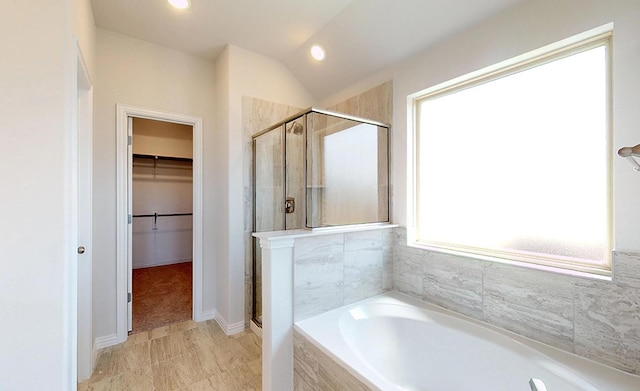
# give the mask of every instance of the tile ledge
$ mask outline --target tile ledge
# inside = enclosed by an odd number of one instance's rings
[[[391,224],[385,223],[381,224],[374,224],[352,225],[341,226],[310,229],[280,230],[282,231],[255,232],[251,235],[260,239],[265,239],[270,241],[285,240],[308,237],[320,236],[340,233],[344,233],[364,231],[383,229],[390,229],[398,227],[400,226],[396,224]]]

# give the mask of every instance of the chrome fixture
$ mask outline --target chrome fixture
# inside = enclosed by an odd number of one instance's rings
[[[295,199],[292,197],[287,197],[285,201],[285,213],[290,214],[290,213],[294,213],[295,209]]]
[[[290,126],[287,129],[287,133],[291,133],[295,135],[302,135],[303,133],[303,125],[297,122],[292,122]]]

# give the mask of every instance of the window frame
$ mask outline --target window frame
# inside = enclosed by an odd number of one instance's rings
[[[517,265],[526,267],[591,278],[610,280],[612,273],[613,239],[613,170],[612,71],[613,25],[611,23],[510,59],[434,86],[408,96],[407,101],[408,116],[407,171],[407,204],[408,208],[407,241],[409,246],[465,257]],[[523,253],[515,254],[508,252],[447,243],[446,244],[417,241],[419,201],[419,143],[420,133],[418,128],[421,102],[427,99],[453,93],[517,73],[601,46],[605,47],[606,97],[606,146],[605,178],[607,197],[606,204],[606,226],[604,263],[599,265],[582,263],[568,257],[556,256],[527,255]]]

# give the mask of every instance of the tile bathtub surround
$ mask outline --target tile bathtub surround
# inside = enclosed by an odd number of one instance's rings
[[[563,275],[492,262],[432,252],[406,246],[406,228],[395,228],[393,232],[393,285],[396,290],[533,339],[631,373],[640,374],[640,254],[616,252],[614,256],[615,282],[607,282]]]
[[[354,391],[359,391],[372,390],[367,386],[331,358],[314,345],[302,335],[294,330],[294,391],[301,391],[347,390]]]
[[[391,229],[377,229],[375,230],[341,233],[301,238],[295,240],[294,251],[294,320],[298,321],[390,290],[393,279],[392,254],[391,245],[392,233]]]
[[[119,390],[182,390],[186,391],[205,390],[236,391],[252,390],[257,391],[261,389],[261,369],[260,340],[251,332],[244,332],[227,337],[214,320],[198,323],[186,321],[132,335],[125,343],[107,348],[100,351],[93,375],[90,379],[78,385],[78,391]]]

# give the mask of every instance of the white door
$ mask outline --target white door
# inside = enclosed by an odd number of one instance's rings
[[[133,117],[127,117],[127,132],[128,136],[127,159],[128,159],[127,166],[127,211],[128,215],[127,246],[127,331],[132,331],[132,322],[133,318],[132,311],[133,304],[132,299],[132,232],[132,195],[133,191],[132,182],[132,144],[133,122]]]
[[[77,184],[77,261],[77,365],[78,380],[82,381],[90,377],[93,366],[92,288],[92,120],[93,90],[81,56],[78,53],[77,66],[77,109],[76,118],[77,152],[76,156]]]

